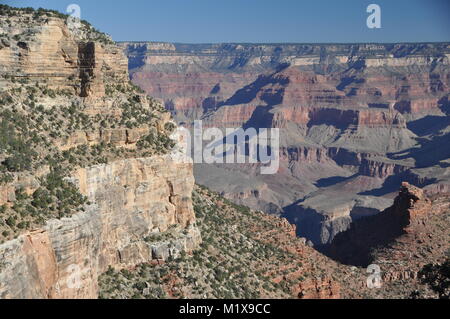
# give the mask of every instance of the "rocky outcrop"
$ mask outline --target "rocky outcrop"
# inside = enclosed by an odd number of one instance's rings
[[[23,23],[26,15],[10,17],[9,27],[2,28],[1,33],[18,35],[20,41],[13,41],[10,46],[0,50],[0,72],[4,75],[19,78],[39,79],[53,89],[68,90],[84,97],[102,97],[105,93],[105,88],[103,84],[103,76],[113,76],[119,81],[126,81],[128,76],[127,65],[127,60],[118,47],[106,46],[87,38],[85,34],[72,33],[61,18],[47,18],[44,22],[34,20],[32,25]],[[33,38],[26,38],[23,34],[33,34]]]
[[[404,182],[392,206],[376,215],[354,221],[348,230],[337,235],[329,246],[324,249],[327,255],[343,263],[362,266],[366,266],[375,261],[372,250],[378,247],[385,247],[394,243],[402,241],[408,233],[422,233],[418,229],[430,222],[426,221],[436,214],[439,214],[448,209],[448,203],[443,205],[440,203],[431,201],[425,194],[423,190]],[[393,260],[397,260],[396,256],[391,256]],[[413,249],[415,243],[410,243]],[[397,252],[401,254],[406,251]]]
[[[194,183],[191,164],[178,164],[171,155],[165,156],[124,160],[79,170],[74,176],[74,180],[92,204],[86,207],[86,211],[69,218],[48,221],[44,228],[27,233],[0,246],[0,297],[5,298],[96,298],[98,289],[97,284],[97,276],[111,266],[118,269],[153,260],[162,260],[180,253],[193,251],[201,241],[201,236],[195,225],[195,218],[191,201],[191,195]],[[172,234],[168,239],[151,239],[160,234]]]

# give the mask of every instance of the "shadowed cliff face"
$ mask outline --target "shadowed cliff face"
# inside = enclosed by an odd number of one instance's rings
[[[351,264],[366,267],[373,262],[372,249],[386,246],[391,243],[396,239],[407,232],[407,227],[417,222],[419,218],[431,213],[432,209],[432,203],[424,194],[422,190],[408,184],[404,183],[392,206],[376,215],[358,220],[352,223],[349,229],[336,235],[330,245],[323,248],[323,251],[331,257],[345,264]]]
[[[317,245],[329,243],[336,234],[348,228],[352,220],[373,214],[391,205],[397,189],[404,180],[433,192],[445,192],[450,184],[450,172],[446,163],[449,158],[447,143],[450,126],[448,119],[448,97],[450,85],[450,44],[391,44],[329,45],[285,44],[281,45],[233,44],[198,45],[159,43],[120,43],[129,58],[141,62],[129,64],[132,81],[162,101],[178,122],[190,126],[193,120],[202,118],[204,127],[278,127],[281,131],[280,168],[277,174],[270,176],[257,175],[249,165],[198,165],[195,170],[197,180],[236,202],[273,213],[282,213],[297,226],[298,233],[305,235]]]

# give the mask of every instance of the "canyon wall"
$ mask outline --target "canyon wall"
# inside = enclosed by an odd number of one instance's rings
[[[98,298],[98,276],[111,267],[118,269],[129,268],[145,262],[160,263],[183,252],[190,253],[202,242],[196,223],[191,197],[194,185],[193,166],[190,161],[182,161],[176,137],[172,140],[166,125],[170,122],[170,115],[157,103],[129,82],[126,57],[109,37],[83,22],[78,30],[71,30],[61,14],[44,10],[30,11],[1,6],[0,11],[0,84],[1,124],[10,128],[7,139],[19,134],[26,143],[25,148],[34,156],[28,167],[8,170],[4,165],[6,156],[15,155],[15,162],[28,157],[7,144],[2,143],[0,196],[0,298]],[[47,214],[69,192],[86,198],[85,203],[71,210],[66,202],[67,213],[61,211]],[[53,197],[46,185],[49,173],[64,172],[62,184],[67,182],[76,188],[58,189]],[[40,207],[32,200],[45,200],[49,202]],[[18,222],[22,218],[21,227],[16,227]]]
[[[48,221],[44,228],[32,231],[4,244],[0,245],[0,298],[96,298],[98,290],[97,277],[111,266],[119,269],[154,260],[164,260],[170,256],[175,257],[181,252],[192,252],[202,240],[196,225],[191,199],[194,182],[192,171],[192,164],[177,164],[170,155],[157,157],[143,158],[118,161],[110,164],[93,166],[76,172],[74,179],[91,203],[85,211],[69,218]],[[170,234],[173,238],[159,241],[146,238],[160,234]]]

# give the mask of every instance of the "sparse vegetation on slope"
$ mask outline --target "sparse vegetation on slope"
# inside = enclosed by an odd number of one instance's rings
[[[10,207],[4,204],[0,206],[0,233],[4,239],[9,239],[13,238],[21,232],[25,230],[35,229],[44,224],[47,219],[54,218],[58,218],[67,217],[78,211],[84,210],[83,206],[86,202],[86,198],[80,194],[76,186],[63,177],[67,175],[61,169],[56,167],[51,170],[46,176],[40,179],[40,186],[31,194],[27,194],[23,189],[17,188],[15,192],[15,199],[14,204]]]
[[[133,269],[125,269],[117,271],[111,268],[99,278],[101,298],[263,298],[267,297],[278,298],[290,298],[295,296],[297,286],[303,284],[306,292],[309,283],[329,276],[328,269],[320,265],[322,258],[311,249],[303,244],[292,233],[285,233],[292,229],[280,219],[232,203],[217,194],[197,186],[194,195],[194,206],[198,225],[201,230],[203,241],[201,247],[190,256],[183,254],[171,258],[165,262],[142,264]],[[304,249],[309,251],[303,255],[300,251]]]

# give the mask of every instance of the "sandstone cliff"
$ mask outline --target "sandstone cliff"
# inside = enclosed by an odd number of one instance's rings
[[[177,141],[170,138],[174,125],[161,105],[129,83],[126,58],[118,47],[105,35],[83,21],[79,30],[69,29],[66,16],[53,11],[20,9],[0,6],[0,43],[1,123],[0,146],[0,298],[98,298],[98,276],[110,267],[119,269],[154,260],[160,261],[194,251],[202,241],[196,225],[191,196],[194,184],[192,164],[181,160]]]
[[[85,211],[68,218],[48,221],[44,228],[32,231],[0,245],[1,266],[0,271],[0,298],[96,298],[98,293],[97,277],[109,267],[122,268],[153,260],[163,260],[171,256],[177,256],[182,252],[192,252],[201,241],[200,233],[196,227],[191,198],[194,181],[190,164],[177,164],[170,155],[117,161],[107,165],[98,165],[79,170],[75,175],[81,191],[92,203]],[[172,240],[152,240],[151,235],[171,234]]]

